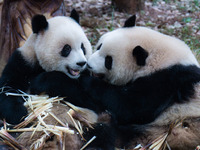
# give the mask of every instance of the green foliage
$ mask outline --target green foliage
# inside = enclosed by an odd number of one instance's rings
[[[199,2],[199,0],[195,0],[192,2],[196,5],[195,6],[199,7],[200,0]]]
[[[159,0],[154,0],[152,1],[154,6],[155,5],[156,5],[158,1],[161,1]]]
[[[163,0],[167,3],[169,3],[171,1],[169,0]]]
[[[113,6],[112,11],[112,15],[111,19],[112,17],[112,22],[108,27],[109,30],[112,31],[114,30],[114,12],[115,10]]]
[[[170,3],[170,0],[152,0],[154,6],[155,4],[156,6],[159,1],[164,1],[166,3]]]
[[[153,22],[149,21],[148,21],[145,26],[154,27],[155,25]]]
[[[184,18],[181,20],[185,23],[187,23],[191,22],[192,18],[190,17],[186,17],[188,18]]]

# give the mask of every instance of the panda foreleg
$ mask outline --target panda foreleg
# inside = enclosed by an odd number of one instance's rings
[[[17,124],[21,122],[24,118],[23,117],[27,115],[27,111],[24,105],[23,106],[24,101],[22,97],[20,96],[7,96],[4,94],[0,94],[0,118],[7,120],[5,121],[11,124]]]
[[[14,93],[19,92],[19,90],[26,92],[28,89],[29,85],[29,81],[39,70],[36,69],[35,66],[31,66],[24,58],[19,50],[15,50],[4,69],[1,77],[0,80],[0,119],[5,119],[8,123],[15,124],[20,123],[18,122],[22,121],[22,117],[26,115],[27,111],[23,104],[24,102],[23,98],[20,96],[13,96],[11,95],[7,96],[6,94],[7,92]]]
[[[33,80],[32,81],[30,85],[30,92],[33,94],[39,94],[44,93],[50,96],[51,97],[59,96],[61,97],[65,97],[65,100],[71,103],[80,107],[82,107],[94,110],[95,112],[99,112],[99,110],[100,104],[95,103],[85,92],[80,85],[79,80],[69,78],[68,76],[61,72],[55,71],[51,71],[53,72],[44,72],[40,74]]]
[[[79,81],[74,79],[72,79],[67,76],[63,73],[57,71],[53,71],[51,72],[46,72],[42,73],[35,78],[31,83],[30,89],[31,93],[36,94],[45,93],[49,95],[50,96],[67,96],[66,100],[77,106],[88,108],[93,110],[96,111],[99,109],[100,105],[96,105],[96,103],[86,95],[84,95],[84,92],[80,86]],[[115,132],[113,128],[111,127],[109,123],[103,123],[100,121],[101,123],[98,123],[94,124],[93,129],[87,129],[84,133],[84,138],[88,141],[95,136],[96,136],[96,138],[92,143],[88,145],[86,149],[90,150],[94,149],[105,150],[114,150],[115,144]],[[105,119],[107,117],[101,117]]]
[[[68,93],[74,96],[74,97],[78,97],[75,95],[79,94],[79,91],[76,79],[72,79],[68,77],[68,76],[61,72],[55,71],[51,71],[53,72],[44,72],[35,77],[31,82],[30,87],[30,92],[33,94],[39,94],[44,93],[49,95],[50,96],[68,96]]]

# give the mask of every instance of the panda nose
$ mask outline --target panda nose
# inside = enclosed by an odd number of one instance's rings
[[[82,62],[75,63],[78,65],[82,67],[87,63],[84,61]]]

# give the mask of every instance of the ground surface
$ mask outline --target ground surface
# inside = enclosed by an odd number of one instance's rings
[[[137,17],[137,21],[136,26],[145,26],[159,31],[166,34],[174,36],[180,39],[185,41],[196,54],[200,54],[200,0],[171,0],[173,1],[165,0],[145,0],[145,6],[144,10],[136,13]],[[99,37],[104,33],[112,30],[116,28],[121,27],[126,19],[132,15],[125,12],[118,12],[117,9],[111,6],[111,0],[65,0],[66,9],[68,14],[74,7],[80,14],[81,20],[81,24],[84,28],[87,35],[93,46],[97,43]],[[198,57],[200,61],[200,57],[198,56]]]

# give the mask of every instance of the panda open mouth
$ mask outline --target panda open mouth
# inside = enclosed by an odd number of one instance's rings
[[[80,73],[80,71],[79,70],[75,70],[68,67],[67,68],[67,69],[70,75],[74,76],[78,76]]]
[[[92,76],[97,77],[101,79],[102,79],[106,76],[102,73],[96,73],[92,72]]]

